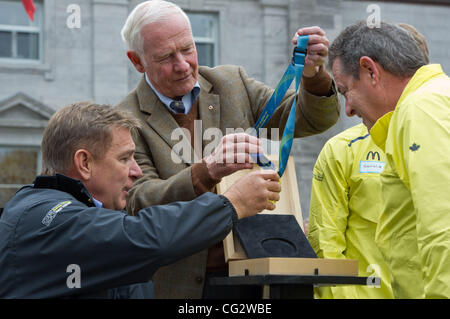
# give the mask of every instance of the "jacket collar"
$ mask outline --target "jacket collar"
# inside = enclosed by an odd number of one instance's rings
[[[390,122],[392,117],[394,113],[397,113],[399,108],[404,100],[410,95],[416,92],[428,81],[433,78],[444,74],[441,65],[437,64],[431,64],[420,67],[416,72],[405,87],[398,101],[394,110],[387,113],[377,120],[373,127],[371,128],[370,133],[371,136],[376,145],[385,151],[387,137],[389,129]]]
[[[57,174],[53,176],[46,176],[42,175],[37,177],[33,183],[33,188],[38,188],[53,189],[68,193],[74,197],[79,201],[89,206],[95,206],[93,199],[89,192],[86,188],[81,181],[74,179],[68,177],[60,174]]]
[[[384,151],[385,151],[386,141],[389,128],[389,126],[393,113],[394,115],[394,110],[385,114],[380,118],[377,120],[373,126],[370,131],[370,134],[373,141],[378,147]]]
[[[416,91],[426,82],[432,78],[439,76],[444,74],[444,73],[440,64],[430,64],[423,66],[417,70],[404,89],[397,103],[397,106],[401,104],[405,99],[408,96]]]

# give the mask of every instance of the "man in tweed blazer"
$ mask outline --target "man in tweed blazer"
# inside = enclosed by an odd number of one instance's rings
[[[247,76],[242,67],[228,65],[213,68],[198,66],[197,55],[189,20],[183,11],[176,5],[163,1],[147,1],[137,6],[129,16],[122,31],[122,36],[128,47],[127,55],[137,70],[144,74],[138,86],[117,106],[131,112],[142,121],[143,127],[135,139],[136,147],[135,157],[143,172],[143,176],[135,184],[128,199],[127,208],[131,215],[143,207],[183,200],[190,200],[208,191],[213,191],[221,178],[237,170],[249,167],[248,153],[253,153],[259,142],[252,137],[236,134],[216,140],[217,150],[209,154],[203,154],[211,142],[208,129],[217,128],[224,136],[227,128],[249,128],[253,126],[273,92],[272,88]],[[304,137],[322,132],[335,124],[339,116],[339,105],[333,81],[323,66],[328,50],[328,42],[323,31],[318,27],[299,29],[293,39],[294,46],[298,35],[309,34],[310,38],[300,93],[297,97],[297,108],[295,137]],[[153,278],[156,298],[181,298],[236,297],[240,295],[213,292],[205,279],[205,274],[214,271],[227,271],[221,244],[158,270]],[[294,91],[289,91],[267,125],[270,138],[270,128],[279,128],[281,137],[294,97]],[[238,164],[219,163],[217,154],[223,149],[234,149],[242,145],[246,163]],[[182,127],[192,148],[182,150],[192,150],[199,160],[193,161],[191,156],[174,152],[180,138],[173,138],[173,133]],[[186,109],[177,109],[179,104],[185,105]],[[200,143],[194,140],[200,136]]]

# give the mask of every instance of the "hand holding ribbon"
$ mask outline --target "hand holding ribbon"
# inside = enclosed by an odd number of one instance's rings
[[[292,42],[296,47],[297,43],[297,37],[309,35],[307,50],[307,54],[305,60],[305,65],[303,73],[303,77],[309,78],[315,76],[319,72],[319,68],[325,64],[328,53],[329,41],[326,36],[324,31],[320,27],[316,26],[302,28],[297,31],[292,39]]]
[[[265,126],[273,114],[286,93],[294,78],[296,79],[296,85],[295,90],[298,92],[304,68],[306,53],[306,49],[308,45],[309,36],[299,36],[296,40],[296,46],[294,50],[292,60],[271,97],[254,126],[255,133],[258,134],[259,129]],[[295,95],[280,144],[279,161],[279,176],[281,177],[285,170],[291,149],[295,126],[296,101],[296,97]],[[259,154],[258,157],[263,159],[262,161],[258,160],[258,164],[263,167],[267,167],[267,159]]]

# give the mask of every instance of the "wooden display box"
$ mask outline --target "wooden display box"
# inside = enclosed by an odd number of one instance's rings
[[[260,214],[293,214],[303,231],[303,222],[299,196],[298,187],[295,171],[295,167],[293,157],[290,156],[284,173],[281,179],[281,187],[280,200],[276,203],[276,207],[274,211],[266,210],[262,211]],[[232,232],[225,238],[223,242],[226,262],[234,260],[248,259],[237,237]],[[217,193],[222,194],[233,184],[239,179],[253,170],[262,170],[259,166],[255,165],[254,169],[249,169],[238,171],[231,175],[224,177],[221,182],[217,186]],[[274,164],[278,171],[278,157],[272,156],[267,156]]]
[[[358,260],[336,259],[308,258],[285,258],[275,257],[248,259],[246,254],[240,243],[236,235],[231,231],[223,241],[225,258],[229,265],[229,276],[258,275],[329,275],[358,276]],[[290,214],[294,215],[303,232],[303,222],[296,176],[293,157],[290,155],[285,172],[281,179],[281,188],[280,199],[276,204],[276,209],[272,211],[265,210],[259,214]],[[217,186],[217,194],[223,194],[233,184],[240,178],[253,170],[261,170],[256,164],[252,170],[242,170],[224,178]],[[268,156],[275,166],[278,171],[278,157],[272,156]]]

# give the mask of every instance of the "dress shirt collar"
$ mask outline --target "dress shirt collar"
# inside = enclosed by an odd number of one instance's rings
[[[97,200],[93,197],[92,197],[94,204],[96,207],[102,208],[103,206],[102,202],[101,202]]]
[[[182,97],[182,101],[184,105],[185,110],[185,114],[189,113],[190,109],[200,93],[200,86],[198,82],[198,80],[194,85],[193,89],[188,93]],[[173,113],[177,113],[170,106],[170,105],[174,100],[160,93],[151,83],[146,73],[145,74],[145,79],[147,83],[152,89],[161,101],[168,109],[170,111]]]

